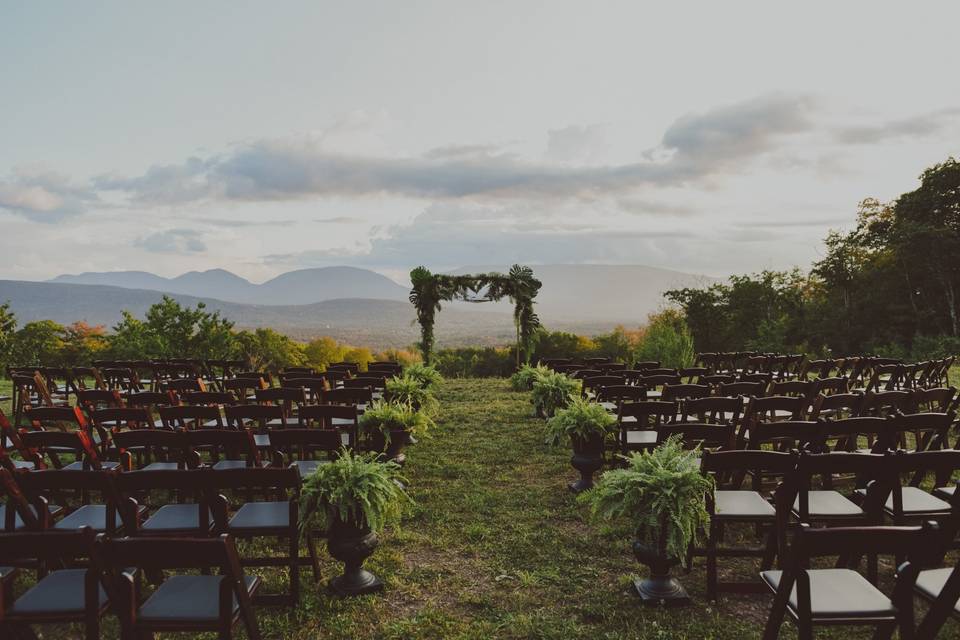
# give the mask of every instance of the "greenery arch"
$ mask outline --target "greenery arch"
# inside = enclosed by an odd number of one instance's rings
[[[532,354],[535,332],[540,325],[539,318],[533,311],[534,299],[542,285],[528,266],[513,265],[507,274],[495,273],[464,275],[433,274],[423,266],[413,269],[410,275],[412,288],[409,299],[416,309],[421,329],[421,349],[425,363],[429,364],[434,342],[434,326],[436,313],[441,310],[441,302],[459,300],[478,303],[499,300],[508,296],[513,303],[517,346],[517,366],[521,364],[521,352],[523,352],[523,361],[528,363]]]

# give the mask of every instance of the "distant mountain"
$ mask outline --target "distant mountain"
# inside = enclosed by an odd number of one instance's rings
[[[308,305],[249,305],[172,293],[181,304],[193,306],[202,301],[211,310],[217,310],[241,328],[269,327],[298,339],[305,340],[324,335],[353,344],[375,348],[406,347],[419,340],[419,327],[415,322],[414,308],[406,301],[367,299],[334,299]],[[108,329],[118,322],[124,309],[142,319],[149,306],[161,300],[163,292],[98,285],[86,285],[0,280],[0,302],[9,301],[20,323],[49,319],[65,325],[80,320],[93,325],[106,325]],[[436,332],[438,346],[487,346],[511,344],[515,337],[512,317],[509,313],[483,312],[446,307],[437,317]],[[590,335],[611,330],[613,323],[561,323],[551,327]]]
[[[566,322],[618,322],[635,325],[644,324],[647,316],[664,305],[663,293],[669,289],[709,285],[719,281],[710,277],[639,265],[531,265],[535,275],[543,284],[536,300],[536,312],[547,327]],[[459,274],[490,272],[507,272],[509,265],[488,266],[465,266],[453,272]],[[496,311],[506,310],[508,303],[495,304]]]
[[[278,305],[300,305],[342,298],[370,298],[390,300],[406,300],[409,293],[407,289],[382,275],[369,270],[350,267],[326,267],[289,272],[261,284],[255,284],[224,269],[188,272],[175,278],[166,278],[142,271],[91,272],[74,275],[61,275],[53,279],[50,283],[100,285],[155,291],[210,298],[236,303]]]

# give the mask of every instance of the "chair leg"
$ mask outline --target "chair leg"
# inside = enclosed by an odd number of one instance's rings
[[[707,592],[708,600],[717,600],[717,540],[719,533],[719,524],[711,520],[709,524],[709,531],[706,552],[706,564]]]
[[[300,577],[299,554],[299,541],[298,532],[295,530],[291,535],[289,540],[290,572],[290,592],[293,606],[298,606],[300,599]]]
[[[773,566],[774,560],[777,556],[777,531],[776,526],[771,526],[767,534],[767,538],[764,553],[761,559],[761,570],[764,571],[771,569]]]
[[[316,543],[312,532],[308,532],[306,538],[308,553],[312,562],[314,581],[318,583],[321,581],[321,575],[318,556],[316,548]]]
[[[892,624],[888,624],[878,625],[872,637],[875,640],[888,640],[892,637],[893,633],[896,628],[896,623]]]
[[[798,640],[813,640],[813,626],[810,620],[801,618],[797,620],[798,632]]]

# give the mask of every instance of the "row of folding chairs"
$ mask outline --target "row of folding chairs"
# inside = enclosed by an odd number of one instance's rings
[[[901,623],[900,615],[912,610],[912,592],[935,602],[949,583],[955,589],[945,595],[950,601],[927,627],[941,623],[955,608],[959,575],[954,568],[937,568],[956,537],[960,507],[955,486],[950,479],[960,467],[960,451],[888,452],[884,454],[783,452],[754,450],[740,451],[704,451],[701,460],[702,471],[715,477],[718,489],[709,496],[706,505],[710,518],[706,549],[690,551],[707,557],[707,592],[712,598],[722,591],[742,592],[773,591],[775,598],[765,637],[775,637],[786,612],[800,625],[801,637],[808,637],[813,624],[876,624],[886,631]],[[899,588],[911,595],[897,607],[890,606],[877,589],[879,555],[891,555],[899,563],[907,559],[915,562],[915,574],[906,574],[902,564],[898,572]],[[723,582],[718,581],[718,559],[726,557],[761,557],[761,581]],[[915,523],[934,522],[923,542],[900,543],[872,545],[870,531],[919,530]],[[758,528],[765,543],[759,547],[733,547],[723,544],[724,529],[737,524]],[[827,555],[839,556],[837,568],[828,570],[810,569],[809,559]],[[829,478],[852,477],[850,489],[846,494],[833,488]],[[780,479],[773,496],[763,490],[763,479]],[[866,577],[853,569],[866,559]],[[750,490],[741,486],[745,477],[751,478]],[[813,488],[816,478],[822,478],[820,488]],[[816,530],[811,527],[824,525],[835,528]],[[778,569],[773,568],[774,558],[778,558]],[[928,492],[921,486],[936,487]]]

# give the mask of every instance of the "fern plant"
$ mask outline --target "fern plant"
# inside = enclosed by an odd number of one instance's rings
[[[435,417],[439,409],[439,403],[430,389],[423,387],[418,380],[405,374],[386,380],[385,395],[391,402],[408,405],[430,417]]]
[[[560,373],[551,372],[542,375],[533,383],[531,400],[537,413],[551,418],[557,410],[566,407],[575,397],[579,396],[581,389],[581,381],[572,379]]]
[[[400,466],[392,462],[379,462],[376,453],[355,453],[343,448],[335,461],[318,467],[316,471],[306,478],[301,491],[300,518],[300,533],[319,528],[327,530],[335,520],[362,528],[367,525],[373,532],[381,532],[387,524],[398,521],[413,502],[403,488],[406,482],[400,471]]]
[[[443,377],[437,369],[431,366],[420,363],[415,363],[405,368],[404,375],[415,380],[424,388],[433,389],[443,382]]]
[[[625,457],[628,467],[605,472],[592,490],[581,495],[579,499],[590,506],[592,517],[599,520],[628,519],[635,528],[639,542],[655,545],[664,554],[685,563],[688,549],[709,521],[705,500],[707,493],[713,490],[713,479],[701,473],[697,450],[685,450],[678,434],[670,438],[657,448]]]
[[[512,388],[516,391],[528,391],[532,389],[534,382],[544,375],[550,373],[551,369],[541,366],[535,366],[524,365],[511,376],[510,381]]]
[[[574,438],[585,440],[596,435],[605,436],[613,430],[618,420],[601,405],[579,398],[574,398],[567,407],[556,412],[554,416],[547,421],[546,428],[546,442],[555,446]]]
[[[391,432],[402,431],[415,436],[423,436],[434,424],[431,418],[423,412],[416,410],[408,404],[382,401],[378,401],[371,404],[359,418],[359,428],[366,431],[376,431],[382,434],[387,444],[391,443]]]

